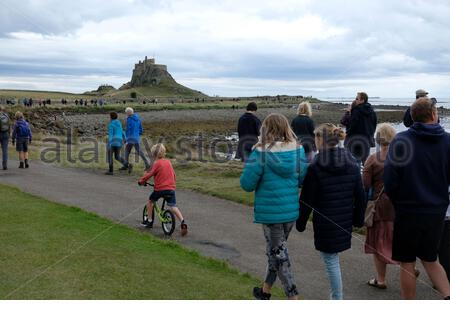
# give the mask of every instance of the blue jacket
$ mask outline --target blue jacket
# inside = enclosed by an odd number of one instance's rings
[[[121,147],[123,143],[124,140],[126,139],[125,134],[123,131],[121,122],[119,120],[115,119],[116,120],[111,120],[111,121],[108,126],[108,146],[113,147]]]
[[[328,253],[335,253],[344,251],[351,247],[351,240],[352,226],[363,227],[366,202],[360,170],[351,154],[343,148],[332,148],[320,151],[309,167],[304,182],[300,199],[301,203],[300,216],[296,224],[297,230],[301,232],[305,230],[309,216],[313,211],[313,224],[315,248],[320,251]]]
[[[28,122],[23,119],[18,119],[20,120],[17,120],[14,126],[12,134],[12,140],[15,141],[16,139],[23,138],[28,138],[30,142],[32,139],[32,133],[29,125]]]
[[[240,180],[241,187],[248,192],[255,191],[254,214],[254,223],[268,224],[292,222],[298,219],[299,211],[299,187],[302,183],[307,171],[307,163],[303,147],[297,146],[296,142],[292,143],[284,144],[277,142],[272,148],[263,150],[260,146],[253,151],[245,164],[244,170]]]
[[[142,135],[143,131],[143,130],[140,118],[137,114],[134,114],[129,117],[127,117],[126,126],[126,131],[127,143],[136,144],[140,143],[140,136]]]
[[[399,133],[391,143],[385,164],[384,175],[385,192],[391,200],[398,214],[407,214],[411,213],[422,214],[445,214],[449,203],[448,187],[450,183],[450,135],[438,124],[426,124],[416,122],[406,131]]]

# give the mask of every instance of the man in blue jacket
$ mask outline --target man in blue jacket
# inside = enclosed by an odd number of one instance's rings
[[[400,278],[402,297],[406,299],[415,299],[416,283],[415,270],[416,258],[420,259],[431,281],[446,299],[450,299],[450,285],[443,268],[437,261],[440,240],[443,232],[445,215],[449,202],[448,189],[450,182],[450,136],[438,123],[438,116],[435,104],[429,98],[419,98],[411,107],[411,113],[414,123],[407,131],[399,133],[391,144],[385,164],[384,175],[385,192],[391,200],[395,208],[396,216],[394,224],[393,247],[392,259],[401,262]]]
[[[140,148],[140,137],[143,132],[142,124],[140,119],[138,115],[134,113],[134,110],[128,106],[125,111],[127,116],[126,125],[126,136],[125,159],[125,163],[123,167],[118,170],[128,170],[130,174],[132,170],[132,166],[129,162],[129,156],[132,149],[134,148],[137,154],[143,159],[145,166],[145,170],[149,170],[150,166],[149,162]]]

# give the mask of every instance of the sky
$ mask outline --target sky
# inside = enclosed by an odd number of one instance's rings
[[[246,96],[288,94],[321,97],[353,97],[357,91],[366,91],[370,96],[387,97],[411,97],[417,88],[424,88],[436,97],[450,97],[450,1],[444,0],[340,0],[239,0],[175,0],[171,1],[117,0],[104,1],[96,0],[59,1],[55,0],[0,0],[0,88],[29,89],[80,92],[96,89],[100,84],[110,84],[119,87],[130,80],[134,63],[147,56],[156,58],[156,63],[168,65],[168,70],[178,82],[209,95],[232,96]]]

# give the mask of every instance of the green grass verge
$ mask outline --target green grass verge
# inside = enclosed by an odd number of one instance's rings
[[[172,241],[164,241],[122,225],[116,224],[80,209],[50,202],[21,192],[14,188],[0,185],[0,193],[6,201],[2,201],[0,232],[1,251],[0,260],[0,299],[251,299],[251,288],[260,282],[256,279],[232,269],[225,263],[203,257],[195,252],[187,250]],[[274,292],[276,297],[283,297],[282,291],[276,288]]]

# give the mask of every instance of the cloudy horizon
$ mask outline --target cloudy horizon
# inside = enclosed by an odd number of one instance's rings
[[[106,2],[97,0],[69,2],[29,0],[21,1],[1,0],[0,20],[0,89],[28,89],[77,92],[90,91],[105,83],[119,87],[130,80],[134,64],[146,56],[155,57],[157,63],[165,64],[177,82],[210,95],[233,96],[247,96],[284,94],[323,97],[346,97],[364,89],[372,96],[391,97],[411,97],[417,88],[425,88],[435,96],[450,97],[450,42],[450,4],[446,1],[435,0],[379,1],[288,0],[282,1],[193,1],[147,1],[135,0]]]

